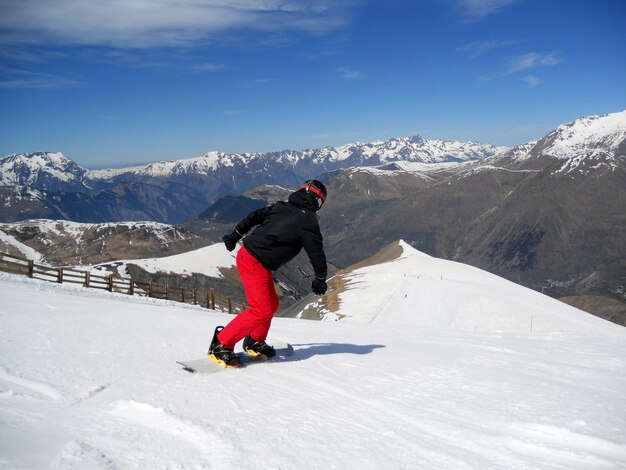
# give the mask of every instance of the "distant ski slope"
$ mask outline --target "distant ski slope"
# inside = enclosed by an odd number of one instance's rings
[[[81,267],[81,269],[90,269],[94,271],[98,271],[111,265],[116,266],[118,273],[123,277],[128,277],[127,270],[127,265],[132,264],[136,265],[150,273],[162,272],[183,275],[190,275],[194,273],[202,274],[206,276],[218,278],[224,277],[220,269],[230,269],[236,267],[235,260],[236,252],[228,252],[222,243],[218,243],[209,246],[176,255],[155,258],[120,260],[109,263],[104,263],[90,267]]]

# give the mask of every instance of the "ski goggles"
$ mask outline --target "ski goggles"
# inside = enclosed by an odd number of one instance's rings
[[[314,185],[312,181],[310,181],[303,184],[299,189],[303,189],[308,192],[312,193],[315,197],[317,204],[318,211],[320,209],[325,201],[326,197],[321,190]]]

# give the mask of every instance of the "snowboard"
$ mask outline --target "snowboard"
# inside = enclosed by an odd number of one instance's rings
[[[276,352],[276,356],[270,359],[266,359],[249,355],[243,351],[237,353],[241,361],[241,368],[255,364],[267,362],[275,362],[283,360],[295,353],[293,348],[289,343],[278,341],[274,341],[273,346]],[[230,369],[221,366],[211,361],[207,355],[203,358],[180,361],[175,361],[183,367],[183,370],[193,373],[214,373]]]

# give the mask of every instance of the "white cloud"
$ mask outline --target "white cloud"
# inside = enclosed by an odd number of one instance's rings
[[[11,68],[4,66],[0,66],[0,74],[3,78],[0,81],[0,89],[50,89],[73,88],[84,84],[79,80],[56,76],[51,74],[34,72],[27,70]]]
[[[523,80],[527,83],[530,88],[531,88],[535,87],[541,83],[541,80],[539,79],[535,76],[531,75],[526,75]]]
[[[226,69],[225,65],[220,64],[208,63],[203,63],[205,64],[198,65],[194,67],[194,70],[203,71],[217,71]]]
[[[544,53],[530,52],[510,59],[505,69],[500,73],[492,75],[484,75],[477,77],[479,82],[485,84],[516,74],[536,68],[554,66],[563,62],[563,60],[558,52]],[[534,75],[528,74],[523,79],[529,87],[534,87],[540,84],[541,80]]]
[[[506,74],[511,74],[515,73],[540,66],[551,66],[556,65],[562,62],[562,60],[557,52],[543,53],[530,52],[530,53],[515,57],[510,62]]]
[[[70,79],[50,76],[48,77],[34,77],[0,81],[0,89],[49,89],[72,88],[83,85],[81,81]]]
[[[470,22],[479,21],[489,16],[497,13],[504,8],[517,2],[519,0],[458,0],[458,5],[465,21]]]
[[[355,70],[349,67],[341,67],[337,69],[337,70],[342,77],[346,79],[357,79],[362,77],[363,75],[361,71]]]
[[[488,41],[481,41],[473,42],[457,48],[457,52],[463,53],[467,55],[469,59],[475,59],[493,50],[500,48],[506,47],[518,43],[518,41],[512,40],[501,41],[495,40],[490,40]]]
[[[181,46],[194,44],[200,41],[216,41],[234,30],[249,30],[266,32],[289,31],[303,31],[319,33],[343,26],[346,22],[344,16],[345,8],[327,0],[109,0],[105,1],[71,0],[21,0],[14,2],[3,2],[0,18],[0,44],[61,44],[110,46],[124,48],[138,48],[164,46]]]

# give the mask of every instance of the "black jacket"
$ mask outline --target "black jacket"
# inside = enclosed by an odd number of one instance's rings
[[[266,269],[276,270],[292,259],[304,248],[308,255],[316,276],[320,278],[326,278],[327,272],[326,258],[323,247],[323,240],[315,210],[316,206],[312,196],[300,190],[291,194],[288,202],[280,202],[252,212],[237,224],[236,229],[240,235],[246,234],[252,227],[257,226],[254,232],[243,240],[244,246]]]

